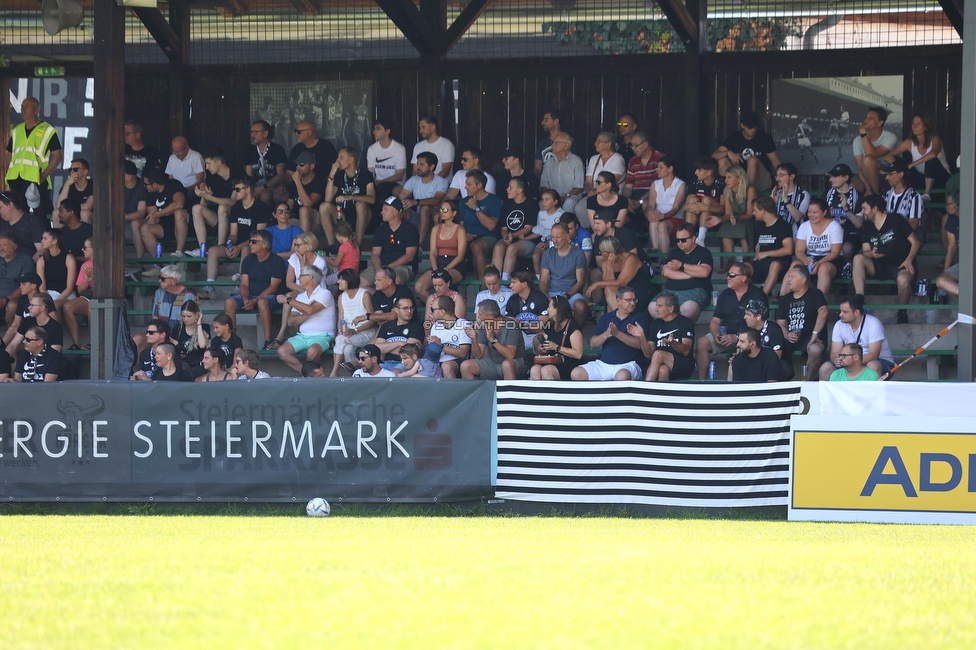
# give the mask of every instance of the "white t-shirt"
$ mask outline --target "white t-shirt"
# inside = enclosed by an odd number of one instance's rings
[[[459,196],[463,198],[467,196],[465,187],[466,175],[466,171],[462,169],[454,174],[450,183],[450,188],[454,188],[459,190]],[[485,174],[487,179],[485,190],[490,194],[496,194],[496,183],[492,175],[482,170]],[[504,197],[498,197],[501,198],[504,200]]]
[[[438,173],[445,162],[450,165],[449,169],[453,167],[455,152],[455,148],[452,142],[445,137],[440,137],[434,143],[430,143],[426,140],[419,141],[414,147],[411,160],[412,165],[416,163],[418,158],[418,154],[428,151],[436,155],[438,160]]]
[[[871,141],[874,147],[882,146],[886,148],[890,151],[896,147],[898,143],[898,139],[895,134],[887,131],[883,131],[881,136],[877,140]],[[856,133],[852,144],[854,156],[865,155],[861,137]]]
[[[464,319],[457,319],[451,329],[445,328],[441,322],[435,321],[432,325],[428,335],[438,337],[445,348],[449,347],[456,348],[466,344],[470,345],[472,341],[463,329],[472,326],[470,322]],[[439,363],[454,360],[461,360],[458,358],[442,352]]]
[[[293,253],[288,260],[288,265],[293,269],[295,280],[297,280],[301,273],[301,267],[302,265],[297,254]],[[316,255],[313,265],[323,272],[323,278],[320,286],[325,287],[325,277],[327,274],[327,262],[325,258],[320,255]]]
[[[562,208],[558,208],[556,212],[551,215],[545,210],[540,210],[537,219],[537,224],[532,228],[532,232],[538,234],[542,237],[548,239],[551,235],[551,228],[560,218],[564,211]]]
[[[311,316],[299,325],[299,331],[303,334],[311,335],[322,334],[336,335],[336,308],[334,299],[331,292],[321,286],[317,286],[310,297],[305,291],[300,292],[293,301],[308,305],[314,302],[322,304],[324,308]]]
[[[373,143],[367,150],[367,169],[372,170],[375,182],[379,183],[392,176],[398,171],[406,169],[406,159],[405,146],[392,139],[390,146],[384,150],[378,142]]]
[[[491,299],[497,302],[503,314],[505,313],[505,309],[507,302],[512,295],[512,292],[510,288],[502,286],[498,294],[492,295],[489,290],[484,290],[477,293],[475,303],[475,307],[485,300]]]
[[[273,377],[264,371],[259,370],[254,377],[253,380],[271,379]],[[252,381],[252,379],[249,379],[246,375],[242,375],[238,377],[238,381]]]
[[[593,180],[599,172],[606,171],[612,173],[623,180],[623,175],[625,175],[627,166],[623,157],[619,153],[615,153],[603,164],[600,154],[596,154],[589,159],[585,175]]]
[[[421,200],[433,198],[439,192],[446,193],[448,189],[448,180],[435,174],[433,180],[426,184],[420,176],[412,176],[403,186],[412,196],[415,200]]]
[[[165,171],[166,174],[171,176],[182,183],[184,187],[189,187],[197,183],[196,173],[201,173],[205,171],[204,159],[200,153],[191,149],[182,161],[174,153],[169,157]]]
[[[831,251],[832,244],[842,244],[844,236],[842,227],[835,220],[830,220],[826,228],[821,235],[814,235],[810,222],[806,221],[799,226],[797,233],[797,240],[805,240],[806,244],[806,255],[811,256],[821,257],[828,255]]]
[[[364,369],[360,368],[353,373],[352,377],[357,378],[355,377],[362,378],[362,377],[369,378],[392,377],[397,377],[392,371],[385,369],[381,368],[377,374],[373,375],[367,373]]]
[[[883,325],[880,320],[872,315],[866,314],[863,318],[859,342],[864,355],[868,355],[871,343],[881,340],[881,350],[878,358],[894,363],[894,357],[885,333]],[[847,344],[858,342],[858,332],[852,329],[851,325],[837,321],[833,329],[831,337],[832,342]]]

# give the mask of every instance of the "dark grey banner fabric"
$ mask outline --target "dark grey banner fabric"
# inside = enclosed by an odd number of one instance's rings
[[[106,500],[217,501],[299,501],[318,496],[335,501],[432,501],[472,499],[491,494],[491,445],[494,386],[492,382],[362,379],[354,380],[274,380],[196,384],[159,384],[144,382],[74,382],[26,385],[4,384],[0,398],[0,499],[80,501]]]

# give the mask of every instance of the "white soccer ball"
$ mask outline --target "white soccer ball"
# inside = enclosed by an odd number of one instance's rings
[[[324,517],[329,515],[331,510],[328,501],[322,498],[313,498],[306,504],[306,514],[311,517]]]

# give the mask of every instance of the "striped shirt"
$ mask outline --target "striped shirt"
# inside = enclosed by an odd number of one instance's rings
[[[893,187],[885,194],[886,208],[886,212],[891,213],[897,213],[909,220],[915,219],[916,220],[921,219],[923,207],[922,196],[918,194],[914,188],[908,187],[901,194],[896,194]]]
[[[841,197],[842,193],[837,189],[832,187],[827,190],[824,196],[824,200],[828,205],[830,216],[842,226],[846,233],[856,234],[860,230],[847,219],[847,212],[850,212],[855,214],[859,214],[861,209],[860,202],[860,194],[853,186],[849,186],[848,192],[842,194],[846,195],[847,205],[847,211],[844,210],[841,206]]]
[[[793,218],[792,213],[787,209],[787,205],[791,205],[805,215],[811,198],[809,193],[796,184],[792,193],[787,195],[783,192],[779,192],[779,197],[777,203],[776,211],[778,215],[795,229],[799,222]]]
[[[625,185],[631,185],[635,191],[647,191],[658,177],[657,163],[666,155],[662,152],[655,149],[645,166],[640,156],[635,156],[631,158],[627,166]]]

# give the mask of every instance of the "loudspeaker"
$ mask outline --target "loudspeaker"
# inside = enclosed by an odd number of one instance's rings
[[[55,35],[68,28],[80,26],[83,18],[83,7],[75,0],[43,0],[41,9],[44,28],[49,35]]]

